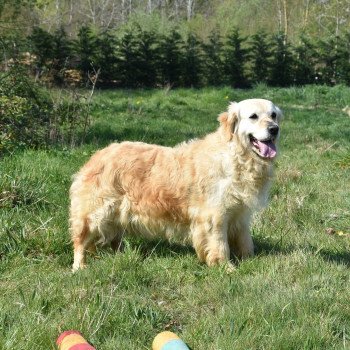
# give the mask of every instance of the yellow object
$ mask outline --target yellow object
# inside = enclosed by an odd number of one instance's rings
[[[154,338],[152,345],[152,350],[189,350],[189,349],[185,343],[174,333],[169,331],[165,331],[160,333]]]

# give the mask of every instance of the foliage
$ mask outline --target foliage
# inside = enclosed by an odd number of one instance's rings
[[[233,87],[238,88],[242,88],[247,87],[247,83],[248,85],[245,69],[247,58],[248,50],[242,46],[247,39],[241,37],[237,28],[236,28],[227,37],[225,45],[224,68],[226,83]]]
[[[97,51],[97,39],[93,32],[91,28],[87,26],[82,26],[79,30],[77,38],[74,43],[74,50],[77,56],[78,60],[78,68],[83,74],[84,79],[88,82],[89,80],[89,73],[96,69],[95,62],[96,55]]]
[[[15,17],[19,15],[21,9],[25,7],[32,6],[35,4],[36,0],[0,0],[0,15],[4,15],[4,12],[8,12],[5,14]]]
[[[295,56],[294,65],[294,83],[298,85],[302,85],[316,83],[316,75],[315,68],[316,56],[315,47],[304,35],[300,39],[300,43],[294,49]]]
[[[53,31],[61,26],[66,24],[69,37],[75,37],[82,23],[92,27],[97,31],[114,30],[135,23],[140,24],[143,29],[155,29],[161,34],[165,34],[175,23],[186,31],[191,30],[197,35],[207,37],[212,32],[213,28],[217,28],[223,37],[235,26],[240,27],[243,36],[252,35],[263,29],[270,35],[282,31],[288,35],[288,41],[296,43],[302,32],[314,40],[320,37],[327,37],[331,35],[343,35],[348,31],[350,22],[348,11],[349,1],[329,0],[278,0],[274,1],[258,0],[237,1],[227,0],[178,0],[174,1],[164,0],[146,0],[136,1],[114,0],[96,0],[92,1],[80,0],[69,1],[57,0],[0,0],[0,15],[7,20],[13,13],[17,13],[18,20],[25,21],[26,26],[32,23]]]
[[[280,33],[273,37],[273,52],[271,60],[270,83],[273,86],[290,86],[293,81],[293,72],[292,68],[293,64],[293,59],[290,46],[287,42],[285,36]]]
[[[54,51],[54,42],[53,37],[51,34],[39,27],[34,27],[32,33],[29,37],[29,41],[31,42],[32,46],[32,52],[36,57],[37,73],[40,75],[43,69],[48,68],[49,63],[56,57],[54,54],[58,54],[57,50]]]
[[[27,39],[28,45],[16,35],[0,37],[0,44],[3,48],[2,63],[6,70],[12,61],[16,64],[23,61],[33,69],[32,62],[22,58],[28,56],[35,60],[36,78],[60,86],[68,85],[72,82],[84,86],[88,85],[99,74],[98,86],[111,87],[156,87],[167,85],[177,87],[184,86],[188,87],[201,85],[214,86],[226,84],[236,88],[244,88],[261,83],[277,86],[306,85],[312,83],[318,83],[330,85],[341,84],[350,85],[350,34],[330,37],[315,41],[304,35],[300,36],[298,43],[293,45],[284,34],[268,35],[264,31],[260,31],[249,37],[242,37],[237,29],[232,30],[227,36],[221,37],[218,31],[214,30],[206,41],[195,35],[194,30],[182,35],[175,27],[164,36],[152,29],[146,30],[136,23],[132,26],[113,31],[95,32],[91,27],[85,26],[81,27],[75,40],[70,39],[62,27],[51,34],[36,26]]]
[[[222,39],[218,31],[216,30],[209,35],[208,39],[208,43],[203,44],[204,55],[203,59],[204,71],[204,75],[206,79],[206,84],[210,86],[218,86],[223,84],[224,80],[224,74],[223,51],[223,46]]]
[[[250,80],[256,83],[266,83],[268,82],[271,65],[270,59],[272,54],[271,49],[271,44],[265,32],[259,32],[252,36],[249,45],[249,57],[251,65],[251,69]]]
[[[350,60],[349,62],[350,55],[348,50],[350,46],[349,45],[350,32],[343,37],[337,36],[318,41],[318,63],[319,61],[318,73],[320,77],[320,81],[325,84],[332,85],[344,83],[349,83],[350,69]]]
[[[69,66],[70,59],[72,58],[72,42],[68,39],[67,34],[63,27],[59,27],[54,33],[52,39],[52,51],[53,53],[52,68],[51,68],[55,84],[59,85],[63,85],[65,81],[64,76],[65,71]]]
[[[100,69],[100,78],[102,83],[106,85],[112,85],[117,77],[119,72],[118,69],[119,58],[116,54],[117,44],[118,44],[116,36],[112,32],[107,30],[101,33],[97,38],[96,66]]]
[[[36,77],[39,78],[46,71],[46,77],[52,76],[53,82],[57,85],[64,85],[64,70],[68,67],[68,63],[72,57],[72,44],[69,40],[63,27],[58,28],[52,35],[39,27],[34,27],[32,33],[28,38],[31,49],[31,54],[34,54],[35,62]]]
[[[52,104],[46,93],[42,90],[28,78],[23,70],[19,69],[14,69],[1,76],[0,99],[0,128],[1,132],[0,143],[0,153],[27,146],[34,147],[47,143],[50,120],[50,112],[52,109]]]
[[[86,131],[88,121],[86,115],[88,104],[84,103],[81,98],[69,99],[53,99],[46,90],[41,87],[31,79],[23,68],[17,66],[0,76],[1,83],[0,88],[0,154],[7,153],[17,149],[26,148],[35,148],[44,147],[58,142],[67,143],[75,143],[79,133],[82,134]]]
[[[339,83],[345,84],[349,86],[350,86],[350,32],[348,32],[342,37],[340,37],[339,48],[339,60],[338,64],[339,76]]]
[[[199,41],[193,33],[189,33],[187,37],[184,45],[183,62],[183,85],[186,87],[198,87],[201,83],[202,69],[202,54],[201,45]]]
[[[173,29],[169,34],[161,38],[159,47],[160,51],[160,62],[159,66],[161,74],[161,80],[162,84],[166,85],[167,84],[173,86],[180,86],[182,82],[182,76],[181,76],[183,60],[183,54],[181,49],[183,46],[183,41],[181,36],[177,30]]]
[[[141,68],[139,65],[139,57],[140,55],[138,38],[137,38],[132,30],[127,30],[123,35],[120,41],[119,46],[117,51],[117,55],[119,59],[120,85],[123,87],[131,87],[136,88],[139,84],[139,79],[141,72]]]
[[[146,31],[140,28],[139,27],[137,34],[139,63],[138,61],[139,77],[139,82],[141,86],[146,87],[154,87],[158,83],[159,75],[158,69],[159,59],[159,39],[153,31]]]

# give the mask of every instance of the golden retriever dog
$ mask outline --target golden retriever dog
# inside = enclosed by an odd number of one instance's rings
[[[280,109],[271,102],[263,99],[250,99],[230,104],[227,112],[221,114],[218,118],[220,125],[216,131],[202,138],[177,145],[173,148],[139,142],[114,143],[94,154],[75,176],[70,191],[71,204],[70,211],[70,225],[74,249],[73,271],[84,267],[86,250],[94,249],[96,244],[111,244],[113,248],[118,248],[124,235],[131,234],[152,237],[174,238],[191,243],[200,261],[210,266],[217,264],[230,264],[230,254],[238,258],[243,258],[253,255],[254,249],[250,228],[252,214],[257,207],[265,202],[272,174],[273,161],[277,153],[276,144],[279,134]]]

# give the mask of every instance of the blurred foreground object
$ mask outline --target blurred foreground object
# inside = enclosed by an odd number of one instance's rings
[[[189,350],[188,346],[179,338],[176,334],[169,331],[165,331],[160,333],[154,338],[154,340],[152,344],[152,350]]]
[[[87,342],[82,336],[80,332],[73,330],[69,330],[71,331],[66,331],[61,334],[58,338],[56,342],[59,348],[59,350],[97,350]]]

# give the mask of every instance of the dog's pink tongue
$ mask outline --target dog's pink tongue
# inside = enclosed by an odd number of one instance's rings
[[[262,156],[268,158],[273,158],[275,157],[277,153],[275,145],[272,141],[264,141],[254,140],[254,144],[258,147]]]

